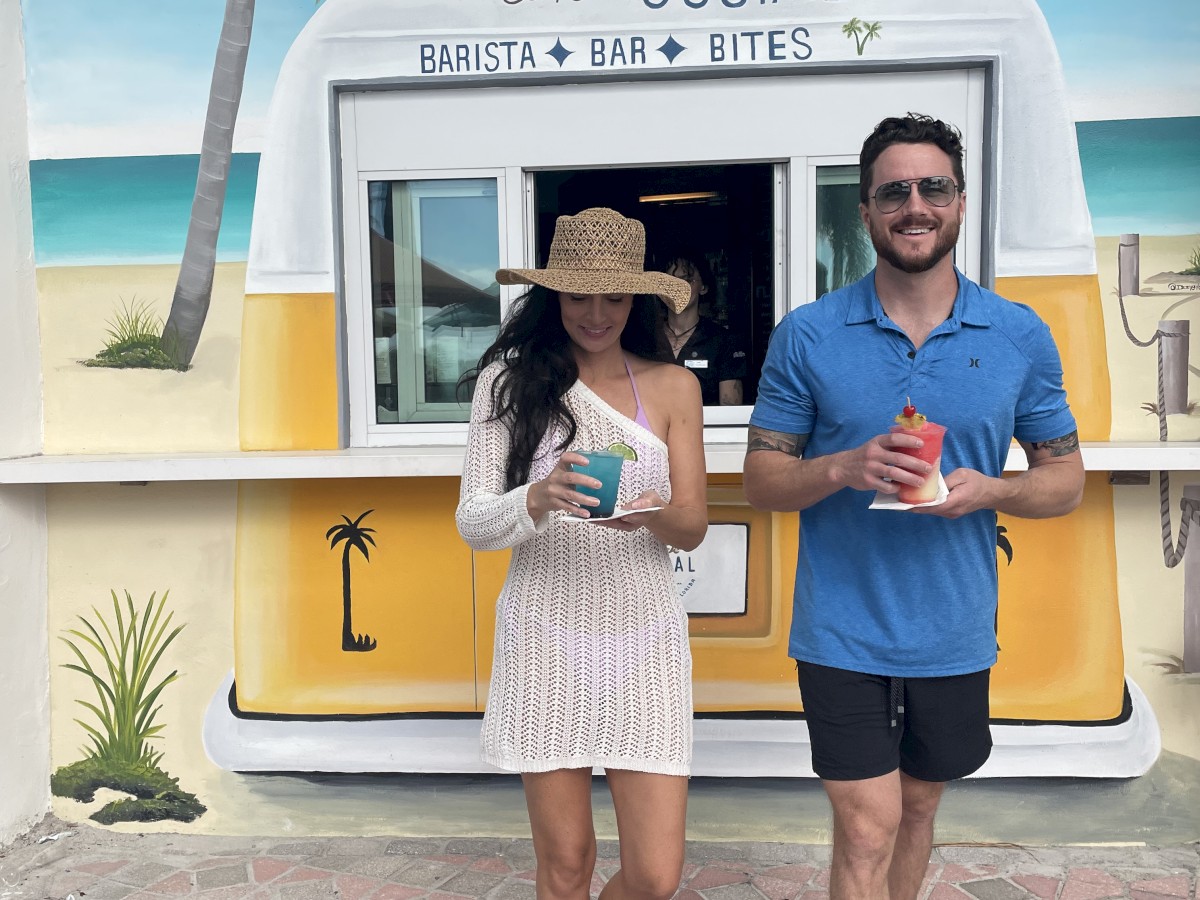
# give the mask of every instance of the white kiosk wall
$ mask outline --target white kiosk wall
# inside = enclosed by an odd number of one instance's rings
[[[815,236],[810,233],[813,164],[856,163],[864,136],[882,119],[920,99],[921,111],[962,125],[965,147],[965,166],[971,186],[984,184],[985,69],[965,66],[924,71],[819,75],[776,72],[717,78],[703,77],[462,89],[428,89],[424,83],[366,86],[344,92],[339,102],[341,227],[343,235],[351,446],[371,445],[369,418],[374,406],[374,348],[368,319],[370,270],[366,184],[373,180],[469,177],[489,173],[498,181],[504,224],[504,266],[534,266],[530,172],[550,169],[625,168],[770,161],[784,166],[786,186],[775,223],[782,236],[776,282],[784,299],[777,314],[813,298]],[[969,276],[980,280],[982,198],[973,186],[957,253],[960,268]],[[697,143],[694,131],[669,124],[678,121],[719,122]],[[519,293],[509,288],[504,300]]]
[[[49,808],[49,704],[47,635],[46,532],[44,489],[40,486],[6,486],[0,490],[0,609],[3,617],[0,632],[0,716],[6,736],[0,743],[0,846],[20,834]],[[4,399],[0,407],[0,455],[9,456],[37,453],[41,445],[40,370],[29,179],[24,60],[20,0],[0,0],[0,122],[0,217],[0,270],[5,271],[8,293],[0,307],[0,377],[4,386]]]

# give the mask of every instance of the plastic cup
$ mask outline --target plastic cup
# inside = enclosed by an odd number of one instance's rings
[[[605,450],[575,451],[589,460],[589,465],[585,466],[572,464],[573,471],[580,472],[601,481],[601,488],[594,488],[584,485],[576,485],[576,490],[580,493],[598,498],[600,502],[598,506],[586,507],[592,517],[608,517],[614,514],[624,457],[619,454]]]
[[[916,487],[903,483],[899,483],[898,499],[903,503],[916,504],[933,501],[937,495],[943,439],[946,430],[945,426],[927,421],[921,429],[909,429],[897,424],[891,427],[891,432],[910,435],[920,439],[924,442],[921,448],[897,447],[891,448],[897,452],[918,458],[930,464],[932,469],[922,485]]]

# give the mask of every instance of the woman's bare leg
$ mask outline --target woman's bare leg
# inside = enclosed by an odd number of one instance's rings
[[[609,880],[601,894],[601,900],[668,900],[678,890],[683,866],[686,823],[687,777],[609,769],[606,773],[615,808],[620,842],[621,869]]]
[[[525,773],[522,777],[532,831],[534,849],[537,860],[536,893],[538,900],[587,900],[596,858],[596,845],[591,806],[592,769],[563,769],[544,773]]]

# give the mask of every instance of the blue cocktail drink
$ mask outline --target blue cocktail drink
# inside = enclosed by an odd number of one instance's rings
[[[599,506],[586,507],[591,517],[608,517],[614,513],[624,457],[620,454],[605,450],[596,451],[575,451],[589,460],[589,465],[585,466],[572,464],[572,469],[601,481],[601,488],[594,488],[584,485],[577,485],[576,490],[581,493],[599,498]]]

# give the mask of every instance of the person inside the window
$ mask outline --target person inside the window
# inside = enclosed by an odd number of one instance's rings
[[[701,316],[700,306],[701,298],[715,291],[715,280],[704,254],[688,250],[670,254],[665,259],[664,272],[687,282],[691,291],[689,303],[678,313],[667,304],[663,322],[664,336],[674,362],[691,370],[700,382],[703,405],[739,405],[743,403],[743,379],[746,374],[746,353],[738,348],[730,332],[717,322]]]

